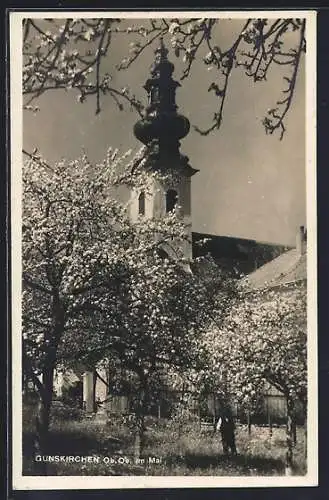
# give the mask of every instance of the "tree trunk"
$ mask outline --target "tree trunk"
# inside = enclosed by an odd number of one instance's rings
[[[145,436],[145,422],[146,402],[147,386],[146,381],[144,377],[142,377],[140,390],[139,393],[139,398],[135,410],[136,414],[135,429],[134,456],[135,460],[137,460],[141,458],[144,446]]]
[[[145,424],[143,415],[139,415],[136,420],[135,436],[134,449],[134,456],[135,460],[137,460],[141,458],[144,446],[144,426]]]
[[[293,441],[293,446],[295,447],[297,443],[297,427],[296,420],[295,416],[294,416],[292,424]]]
[[[51,314],[53,322],[53,328],[49,329],[45,338],[46,354],[44,362],[44,367],[42,371],[42,381],[39,380],[25,352],[23,342],[23,361],[25,367],[32,378],[37,389],[40,398],[35,419],[36,431],[36,437],[34,443],[35,455],[47,455],[49,452],[49,437],[50,415],[53,393],[54,371],[56,366],[58,346],[64,330],[65,322],[65,312],[59,296],[59,291],[54,288],[52,299],[52,310]],[[47,471],[46,462],[36,460],[34,462],[39,474],[47,475]]]
[[[96,394],[97,376],[97,372],[95,368],[92,373],[93,373],[93,377],[92,381],[93,385],[93,413],[97,413],[98,409],[98,406],[96,398]]]
[[[249,437],[251,434],[251,414],[250,410],[248,410],[247,414],[247,418],[248,432]]]
[[[287,417],[286,438],[286,442],[287,448],[286,453],[285,474],[288,476],[292,475],[293,465],[293,452],[294,430],[295,412],[294,403],[292,399],[287,396]]]
[[[307,408],[305,404],[303,409],[304,411],[304,454],[305,460],[307,457]]]
[[[35,420],[36,430],[36,435],[34,445],[36,455],[47,455],[49,452],[49,437],[50,415],[53,387],[53,368],[50,366],[43,371],[43,391],[39,392],[40,398],[37,408],[37,412]],[[47,475],[47,466],[46,462],[40,461],[35,461],[36,468],[38,473],[43,475]]]
[[[145,421],[143,411],[138,411],[140,412],[136,412],[135,432],[134,453],[134,458],[136,459],[140,459],[143,451],[144,445],[145,423]]]

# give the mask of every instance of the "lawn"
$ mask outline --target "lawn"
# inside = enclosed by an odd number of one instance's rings
[[[168,421],[159,422],[155,419],[148,419],[147,424],[146,441],[141,461],[135,461],[133,455],[133,435],[127,426],[115,424],[107,424],[91,419],[62,418],[58,417],[52,421],[49,445],[49,455],[61,457],[78,457],[69,462],[47,462],[47,475],[75,475],[102,476],[121,475],[218,476],[270,476],[284,475],[285,441],[285,427],[275,427],[271,437],[268,427],[252,426],[250,436],[246,425],[237,425],[236,438],[238,457],[224,457],[219,435],[208,432],[201,431],[197,423],[190,423],[179,427]],[[33,408],[25,406],[23,426],[23,475],[38,475],[36,463],[33,456]],[[304,457],[304,430],[299,428],[297,434],[297,443],[294,449],[294,475],[302,475],[306,473],[306,461]],[[81,457],[91,457],[86,461],[82,462]]]

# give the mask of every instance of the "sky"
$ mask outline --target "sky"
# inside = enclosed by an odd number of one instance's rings
[[[266,135],[262,123],[267,110],[275,106],[276,101],[282,97],[280,90],[285,87],[280,70],[272,70],[267,81],[255,83],[240,70],[234,71],[231,76],[222,126],[205,138],[192,129],[189,134],[181,143],[181,152],[189,157],[191,166],[200,170],[192,179],[192,231],[252,239],[259,241],[293,245],[298,227],[306,224],[305,157],[305,75],[303,63],[298,76],[294,100],[286,121],[286,132],[281,142],[278,134]],[[49,163],[65,158],[77,158],[84,148],[90,159],[96,162],[103,160],[109,145],[124,152],[131,148],[136,151],[142,146],[133,135],[133,126],[138,118],[137,113],[127,108],[121,112],[110,97],[102,98],[102,111],[95,115],[96,103],[92,97],[83,104],[78,103],[74,91],[52,91],[40,97],[37,103],[40,109],[38,113],[24,112],[23,121],[23,141],[25,150],[32,151],[36,148]],[[203,127],[209,126],[218,101],[207,89],[214,77],[201,60],[197,60],[193,66],[190,77],[181,82],[182,86],[176,91],[179,112],[188,117],[192,125]],[[113,71],[114,65],[127,55],[132,38],[122,35],[120,39],[114,40],[106,65],[113,76],[112,84],[120,88],[128,85],[136,96],[146,103],[146,92],[142,87],[149,76],[149,69],[154,59],[155,46],[144,51],[142,56],[126,71]],[[220,21],[220,27],[214,35],[223,47],[228,45],[243,20]],[[174,78],[179,81],[183,66],[170,49],[168,58],[175,64]]]

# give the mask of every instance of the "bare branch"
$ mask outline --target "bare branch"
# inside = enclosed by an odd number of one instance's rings
[[[284,106],[282,111],[278,113],[278,109],[270,110],[269,114],[271,118],[266,117],[263,121],[265,127],[266,133],[272,134],[276,129],[280,130],[280,140],[282,140],[285,131],[284,120],[291,106],[292,100],[294,95],[301,56],[302,54],[305,41],[305,36],[306,20],[303,20],[301,25],[300,32],[299,45],[295,55],[294,54],[293,72],[291,78],[284,78],[288,83],[288,89],[283,92],[288,94],[286,98],[282,100],[277,101],[278,106],[282,105]]]
[[[214,114],[214,124],[207,129],[203,130],[196,126],[194,126],[195,130],[199,132],[202,135],[207,135],[215,129],[219,129],[221,125],[223,117],[223,111],[228,87],[229,79],[233,66],[233,61],[241,41],[248,26],[252,19],[248,19],[236,40],[232,46],[223,55],[221,59],[221,63],[224,68],[224,84],[223,89],[220,96],[221,100],[219,111]]]

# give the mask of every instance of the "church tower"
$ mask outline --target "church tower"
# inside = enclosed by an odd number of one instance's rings
[[[190,127],[189,119],[177,113],[175,93],[180,84],[171,78],[175,67],[167,59],[168,52],[161,39],[160,46],[155,52],[155,61],[151,69],[151,75],[144,86],[148,96],[148,104],[144,117],[134,125],[134,134],[146,147],[145,163],[142,165],[146,173],[160,172],[167,181],[162,182],[149,175],[149,185],[139,190],[132,189],[130,204],[130,215],[132,220],[136,220],[140,216],[151,218],[162,218],[169,212],[176,210],[185,223],[187,240],[183,249],[184,257],[188,259],[192,258],[192,251],[191,232],[192,228],[191,213],[191,177],[198,171],[190,166],[188,158],[180,153],[180,140],[188,134]],[[86,411],[90,413],[95,412],[95,399],[106,400],[107,387],[96,375],[96,371],[85,373],[83,377],[83,400]],[[175,257],[175,247],[171,246],[163,249],[171,257]],[[106,370],[100,370],[104,379],[106,379]]]
[[[184,221],[189,242],[184,250],[184,255],[187,259],[192,257],[191,231],[192,227],[191,216],[191,177],[198,171],[190,166],[188,157],[180,153],[180,140],[188,134],[190,129],[190,124],[188,119],[177,112],[176,97],[176,89],[181,85],[171,77],[175,66],[167,60],[168,52],[161,38],[160,47],[155,50],[155,61],[151,68],[151,76],[145,83],[144,88],[148,95],[148,104],[144,117],[134,125],[134,136],[146,146],[146,160],[143,167],[148,173],[158,172],[163,175],[166,180],[161,182],[157,181],[150,174],[150,182],[146,190],[141,189],[132,191],[131,200],[131,217],[133,221],[139,216],[144,216],[148,218],[160,218],[174,210]]]

